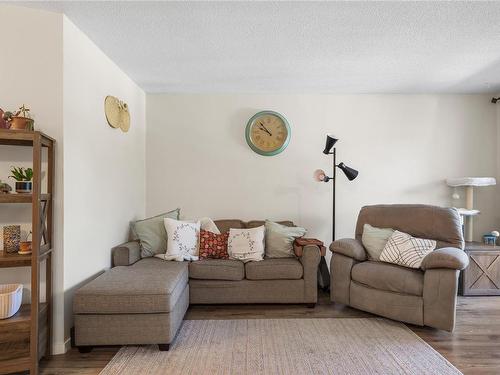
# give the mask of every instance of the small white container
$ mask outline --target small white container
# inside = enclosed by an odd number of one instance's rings
[[[6,319],[12,316],[17,313],[20,308],[22,300],[22,294],[23,284],[0,284],[0,319]]]

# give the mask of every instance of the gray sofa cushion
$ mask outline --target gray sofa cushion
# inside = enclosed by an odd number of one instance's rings
[[[354,281],[371,287],[376,289],[419,296],[423,296],[423,289],[424,273],[420,270],[412,269],[387,263],[372,261],[365,261],[357,264],[353,266],[351,276]]]
[[[301,279],[303,275],[303,266],[296,258],[269,258],[258,262],[249,262],[245,264],[245,272],[247,280],[266,280],[287,279],[292,280]]]
[[[241,261],[236,260],[216,259],[208,259],[192,262],[189,265],[189,277],[192,279],[219,280],[223,280],[238,281],[244,279],[245,276],[244,265]]]
[[[214,221],[220,232],[223,233],[229,232],[230,227],[231,228],[237,228],[241,229],[246,227],[245,223],[243,221],[235,219],[226,219],[224,220],[216,220]]]
[[[75,294],[73,306],[74,313],[97,313],[101,314],[112,313],[163,313],[172,311],[178,299],[188,283],[188,262],[169,262],[154,258],[145,258],[132,265],[115,267],[96,278],[78,290]]]

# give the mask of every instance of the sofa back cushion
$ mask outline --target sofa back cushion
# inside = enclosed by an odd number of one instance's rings
[[[242,229],[246,227],[244,222],[240,220],[234,219],[227,219],[223,220],[215,220],[215,223],[221,233],[224,233],[229,232],[230,227],[231,228]]]
[[[415,237],[437,240],[437,248],[447,247],[464,248],[464,243],[460,218],[458,212],[452,208],[446,208],[427,205],[397,204],[395,205],[376,205],[363,207],[359,213],[356,228],[356,238],[361,241],[363,231],[363,227],[365,223],[378,228],[389,228],[410,234]]]
[[[214,221],[221,233],[225,233],[229,231],[230,228],[238,229],[249,228],[253,228],[265,225],[265,220],[253,220],[246,222],[236,219],[224,219],[222,220],[216,220]],[[291,227],[296,225],[291,221],[278,221],[277,223]]]
[[[265,225],[265,221],[263,220],[251,220],[246,223],[246,228],[253,228]],[[293,222],[291,221],[277,221],[278,224],[284,225],[290,227],[291,227],[295,226]]]

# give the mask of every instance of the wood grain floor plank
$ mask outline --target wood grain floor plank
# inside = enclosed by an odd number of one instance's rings
[[[439,352],[466,375],[479,375],[500,374],[500,297],[460,297],[457,306],[457,325],[454,332],[450,333],[433,329],[408,325],[408,327]],[[255,319],[278,318],[342,318],[367,317],[374,316],[339,304],[330,304],[329,297],[326,293],[320,293],[318,303],[315,308],[311,309],[301,305],[246,305],[190,306],[185,319]],[[81,354],[74,348],[67,353],[42,360],[39,372],[44,375],[97,375],[113,357],[119,348],[115,347],[95,348],[91,353]]]

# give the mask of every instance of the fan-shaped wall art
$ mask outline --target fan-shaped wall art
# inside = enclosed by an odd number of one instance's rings
[[[124,102],[113,96],[107,96],[105,99],[105,113],[107,121],[110,126],[114,128],[120,128],[124,132],[128,132],[130,125],[130,115],[128,105]]]

